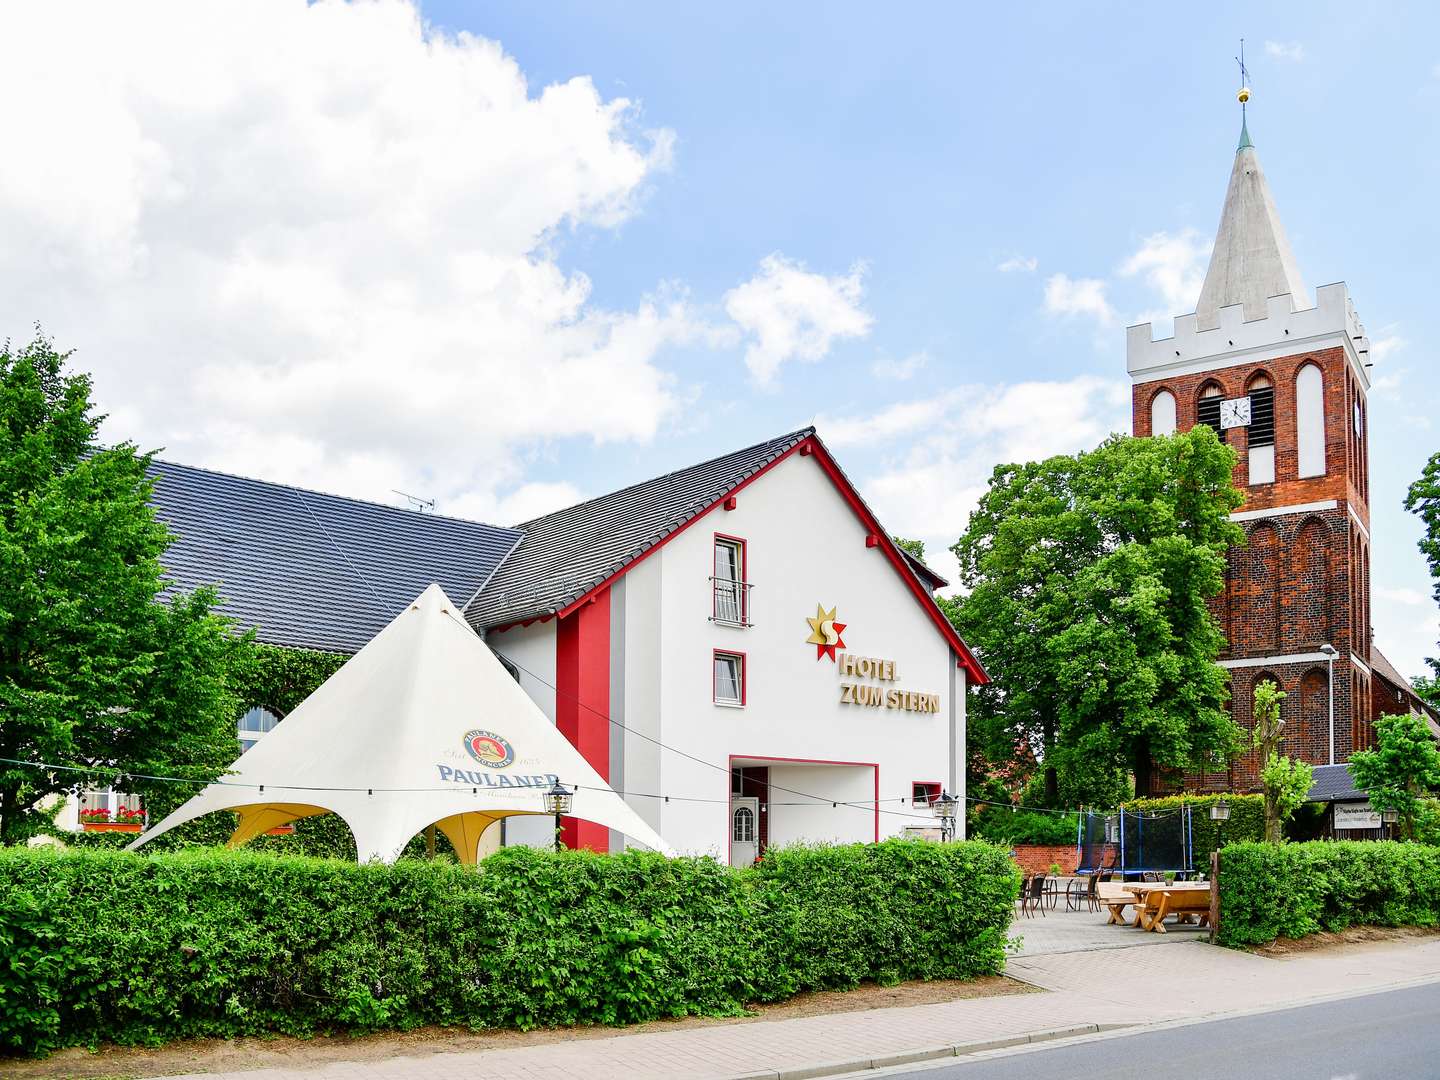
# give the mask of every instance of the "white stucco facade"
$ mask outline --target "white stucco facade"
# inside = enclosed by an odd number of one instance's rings
[[[762,821],[758,838],[771,845],[804,841],[870,841],[935,823],[928,808],[911,806],[917,783],[938,785],[963,800],[966,672],[928,602],[915,594],[910,573],[876,537],[817,456],[790,454],[608,582],[609,782],[676,850],[730,860],[735,805],[751,797]],[[558,618],[487,633],[487,644],[517,667],[521,685],[555,718]],[[716,534],[743,544],[748,626],[725,625],[712,618]],[[715,703],[715,652],[743,657],[743,705]],[[818,605],[844,627],[833,656],[807,641]],[[875,676],[841,674],[844,654],[892,662]],[[872,688],[850,696],[876,699],[878,705],[844,702],[842,684]],[[532,835],[510,829],[506,842],[544,843],[548,833]],[[736,768],[748,770],[741,800],[731,799]]]

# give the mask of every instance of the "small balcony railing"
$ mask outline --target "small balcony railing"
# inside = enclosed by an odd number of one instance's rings
[[[732,579],[712,577],[712,609],[710,620],[719,625],[744,628],[751,626],[750,583]]]

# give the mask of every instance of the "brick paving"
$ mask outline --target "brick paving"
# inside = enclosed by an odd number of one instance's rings
[[[382,1060],[192,1075],[190,1080],[496,1080],[644,1080],[679,1077],[710,1078],[769,1077],[785,1080],[827,1065],[834,1073],[900,1062],[903,1054],[920,1058],[1024,1040],[1030,1034],[1195,1018],[1217,1013],[1297,1004],[1318,998],[1440,978],[1440,941],[1406,941],[1272,959],[1217,948],[1192,939],[1178,939],[1170,949],[1145,945],[1025,956],[1010,961],[1008,972],[1049,992],[726,1026],[627,1035],[497,1050],[416,1054]]]

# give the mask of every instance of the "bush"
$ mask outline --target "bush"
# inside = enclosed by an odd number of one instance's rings
[[[1191,820],[1193,865],[1200,868],[1208,868],[1210,853],[1225,845],[1262,840],[1264,835],[1264,795],[1187,795],[1132,800],[1124,804],[1124,809],[1149,813],[1172,810],[1186,804],[1192,808]],[[1229,803],[1230,815],[1228,821],[1218,822],[1209,818],[1209,807],[1222,799]]]
[[[977,809],[972,819],[970,836],[1009,846],[1019,844],[1052,845],[1075,845],[1078,837],[1078,815],[1052,813],[986,806]]]
[[[774,850],[755,869],[731,870],[709,859],[670,859],[640,851],[615,855],[508,848],[473,867],[412,861],[383,865],[248,852],[193,851],[149,856],[107,851],[0,850],[0,1047],[31,1053],[103,1040],[150,1045],[175,1038],[456,1025],[491,1027],[633,1022],[688,1014],[735,1015],[746,1003],[778,1000],[799,991],[921,977],[967,978],[999,972],[1019,876],[1003,850],[981,843],[937,844],[897,840],[875,845]]]
[[[1426,845],[1377,841],[1317,842],[1278,845],[1255,843],[1228,845],[1221,851],[1219,942],[1233,946],[1259,945],[1281,936],[1298,938],[1320,931],[1335,931],[1358,925],[1431,927],[1440,924],[1440,850]]]

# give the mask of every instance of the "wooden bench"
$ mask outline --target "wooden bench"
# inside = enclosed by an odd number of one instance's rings
[[[1107,925],[1114,924],[1124,925],[1127,921],[1125,911],[1128,906],[1137,904],[1137,897],[1120,882],[1109,882],[1101,881],[1096,885],[1098,900],[1109,909]]]
[[[1132,886],[1128,887],[1136,892],[1136,924],[1148,932],[1167,933],[1162,923],[1167,915],[1173,915],[1180,919],[1199,915],[1199,926],[1208,925],[1210,906],[1210,890],[1208,885],[1191,887],[1177,886],[1150,888]]]

